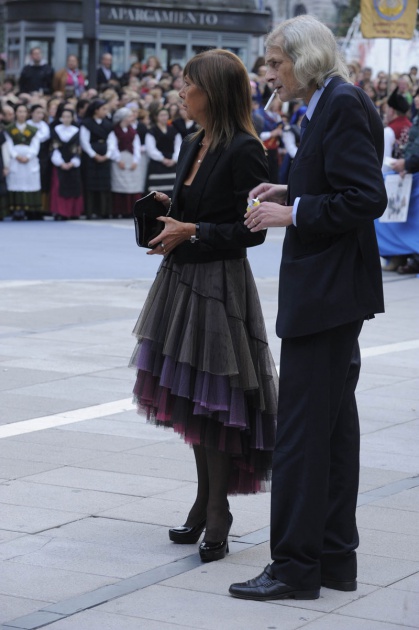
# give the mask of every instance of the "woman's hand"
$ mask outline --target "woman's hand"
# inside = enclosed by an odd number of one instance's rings
[[[120,160],[122,161],[117,162],[118,166],[121,170],[125,170],[125,165],[124,161]]]
[[[170,217],[166,217],[162,216],[157,218],[165,224],[165,228],[158,236],[149,242],[149,246],[152,247],[157,246],[153,249],[147,251],[147,255],[155,255],[153,254],[165,255],[169,254],[173,249],[183,242],[187,240],[194,234],[196,229],[194,224],[190,223],[184,223],[176,220]]]
[[[163,204],[168,211],[169,208],[171,203],[171,199],[170,198],[167,194],[160,192],[156,192],[155,197],[155,199]]]
[[[258,198],[260,202],[265,201],[271,201],[275,202],[279,204],[283,204],[286,202],[287,194],[287,186],[267,183],[260,184],[249,192],[248,198],[253,199]]]
[[[270,202],[263,202],[259,205],[255,206],[248,211],[244,223],[251,232],[257,232],[272,227],[285,227],[292,224],[292,206],[286,206]]]

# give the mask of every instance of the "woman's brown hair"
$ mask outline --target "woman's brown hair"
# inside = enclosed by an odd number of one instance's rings
[[[253,125],[252,118],[251,93],[249,76],[243,63],[238,56],[224,49],[212,49],[198,54],[188,61],[183,72],[184,77],[188,77],[192,83],[198,86],[206,92],[208,99],[207,121],[206,130],[211,139],[211,149],[221,146],[228,147],[238,130],[248,133],[259,140]]]

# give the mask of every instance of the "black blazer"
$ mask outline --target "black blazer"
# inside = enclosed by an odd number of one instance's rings
[[[266,232],[251,233],[244,224],[244,216],[246,211],[248,194],[253,187],[268,180],[268,169],[266,156],[262,145],[259,140],[244,132],[238,132],[227,149],[221,148],[207,153],[190,187],[183,205],[180,199],[181,189],[199,150],[199,143],[203,136],[203,132],[191,142],[191,136],[187,137],[183,142],[179,156],[172,198],[171,217],[185,222],[200,223],[200,241],[192,245],[189,241],[180,244],[172,253],[178,263],[197,262],[205,262],[246,257],[246,248],[260,244],[265,240]]]
[[[111,71],[110,79],[107,79],[107,78],[102,68],[103,67],[98,67],[97,72],[96,78],[97,86],[100,87],[106,85],[111,81],[118,81],[118,77],[116,73],[113,71]]]
[[[362,90],[337,78],[333,78],[324,91],[308,125],[290,171],[288,186],[289,205],[293,205],[295,198],[300,197],[297,214],[297,227],[291,226],[286,229],[280,273],[278,314],[276,328],[278,337],[295,337],[314,333],[353,321],[369,317],[384,310],[381,269],[373,221],[384,213],[387,200],[381,169],[384,142],[382,123],[371,101]]]

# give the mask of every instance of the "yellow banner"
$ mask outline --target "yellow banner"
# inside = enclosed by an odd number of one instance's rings
[[[412,39],[415,26],[418,4],[418,0],[361,0],[361,29],[363,37],[368,38],[389,38]]]

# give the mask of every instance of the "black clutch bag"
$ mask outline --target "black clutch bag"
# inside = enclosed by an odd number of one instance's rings
[[[149,242],[159,235],[163,230],[165,225],[162,221],[158,221],[156,217],[169,215],[163,203],[155,199],[156,191],[153,191],[146,196],[136,201],[133,212],[135,228],[135,232],[136,242],[139,247],[144,247],[150,249]]]

